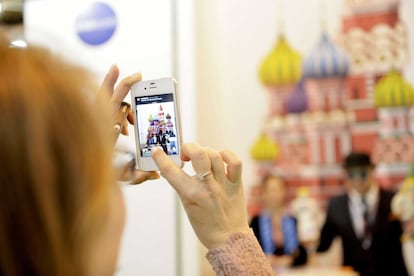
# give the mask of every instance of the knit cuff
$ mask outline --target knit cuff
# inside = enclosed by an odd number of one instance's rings
[[[274,275],[273,271],[269,262],[262,250],[257,240],[252,231],[249,233],[235,233],[230,236],[225,245],[212,249],[207,252],[206,257],[212,266],[217,275],[223,276],[232,275],[238,275],[242,276],[247,275]]]

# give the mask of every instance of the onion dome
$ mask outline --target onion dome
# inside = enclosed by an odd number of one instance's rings
[[[382,78],[376,85],[374,89],[374,102],[376,107],[388,107],[409,106],[414,103],[414,90],[412,86],[402,77],[400,73],[396,71],[392,71]]]
[[[152,115],[150,114],[148,118],[148,122],[153,122],[154,119]]]
[[[300,80],[301,76],[301,64],[302,60],[301,55],[288,44],[284,36],[280,36],[274,48],[268,56],[266,57],[261,65],[259,72],[259,77],[263,84],[268,85],[280,85],[293,84]]]
[[[277,159],[277,158],[279,154],[279,148],[277,144],[266,135],[267,134],[262,133],[258,140],[256,141],[251,149],[251,156],[254,160],[259,161],[269,161]]]
[[[168,113],[167,112],[166,118],[167,120],[171,119],[171,115]]]
[[[306,94],[303,81],[301,81],[296,87],[295,89],[286,102],[286,108],[288,113],[301,113],[306,111],[308,107],[307,95]]]
[[[297,189],[296,194],[296,196],[299,197],[306,197],[310,196],[310,194],[309,187],[305,186],[301,186]]]
[[[324,33],[323,33],[318,43],[304,62],[303,70],[303,74],[305,78],[317,78],[340,77],[344,77],[347,75],[349,67],[349,61],[346,53],[332,42],[330,38]]]

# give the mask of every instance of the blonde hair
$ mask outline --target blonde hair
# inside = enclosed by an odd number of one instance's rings
[[[89,93],[97,90],[88,73],[81,69],[67,63],[43,49],[32,47],[26,49],[10,48],[2,41],[0,47],[0,242],[0,275],[87,275],[87,255],[94,240],[94,236],[104,223],[109,201],[115,184],[111,160],[110,122],[107,109],[98,110],[98,104],[93,103],[94,95]]]

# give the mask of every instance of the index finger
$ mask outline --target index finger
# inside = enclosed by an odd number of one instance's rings
[[[99,92],[100,93],[108,93],[109,98],[112,97],[114,86],[119,76],[119,69],[116,65],[112,65],[109,70],[105,76],[103,81],[100,87]]]
[[[185,185],[184,184],[185,181],[183,181],[188,175],[184,172],[166,155],[164,151],[158,148],[154,147],[151,151],[152,151],[152,157],[158,167],[160,171],[162,176],[166,178],[167,180],[174,188],[179,194],[183,191]]]
[[[112,93],[111,101],[116,107],[119,106],[128,93],[132,85],[142,79],[142,77],[141,73],[136,73],[121,80],[121,81],[116,88],[113,94]]]

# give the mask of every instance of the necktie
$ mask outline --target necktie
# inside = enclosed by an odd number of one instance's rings
[[[368,205],[364,196],[361,200],[362,204],[363,213],[364,227],[362,243],[362,247],[365,249],[369,249],[371,245],[372,238],[371,231],[369,216],[369,210]]]

